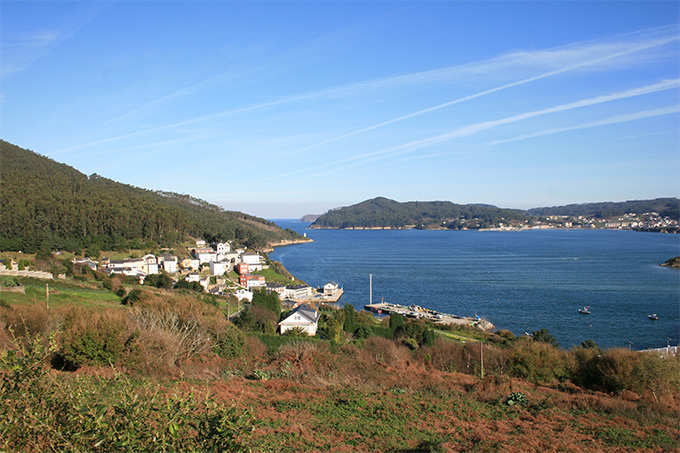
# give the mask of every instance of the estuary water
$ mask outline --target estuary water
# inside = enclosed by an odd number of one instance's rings
[[[291,273],[312,286],[321,286],[330,281],[336,281],[345,291],[339,303],[352,304],[359,310],[369,303],[369,274],[373,275],[373,300],[409,305],[414,304],[456,315],[485,317],[499,329],[508,329],[517,335],[545,328],[556,337],[561,347],[569,348],[591,338],[603,348],[620,347],[639,349],[677,345],[680,340],[680,270],[658,266],[663,262],[680,254],[680,235],[603,230],[533,230],[516,232],[397,230],[307,230],[309,224],[290,220],[273,220],[281,226],[305,234],[315,242],[278,248],[269,255],[271,259],[282,262]],[[578,309],[590,306],[591,315],[579,314]],[[647,318],[652,312],[660,316],[657,322]]]

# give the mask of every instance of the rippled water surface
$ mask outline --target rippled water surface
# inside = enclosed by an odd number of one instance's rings
[[[382,300],[408,305],[413,303],[452,314],[484,316],[499,328],[506,328],[517,334],[546,328],[557,338],[562,347],[571,347],[591,338],[602,347],[629,347],[639,349],[677,344],[680,339],[680,270],[660,267],[660,263],[680,254],[680,236],[626,231],[559,230],[508,232],[392,230],[307,230],[308,223],[276,220],[279,225],[307,234],[315,242],[277,248],[269,257],[283,263],[289,271],[312,286],[320,286],[330,281],[337,281],[346,291],[340,302],[349,303],[360,309],[369,302],[369,274],[373,274],[373,302]],[[591,315],[580,315],[577,309],[590,305]],[[659,321],[648,320],[651,312],[659,315]]]

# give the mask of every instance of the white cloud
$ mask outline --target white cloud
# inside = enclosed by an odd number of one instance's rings
[[[680,105],[666,107],[625,114],[618,114],[605,119],[567,127],[548,129],[540,132],[518,136],[510,139],[496,141],[491,143],[493,145],[517,141],[564,132],[583,129],[620,123],[633,121],[652,117],[678,113],[680,112]]]

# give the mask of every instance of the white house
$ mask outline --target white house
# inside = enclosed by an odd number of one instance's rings
[[[332,295],[339,290],[339,286],[336,282],[332,281],[324,285],[324,294],[327,295]]]
[[[249,272],[260,270],[264,269],[263,268],[260,255],[256,253],[250,252],[246,252],[241,255],[241,262],[248,265]]]
[[[234,294],[233,292],[234,295],[239,301],[245,299],[251,302],[252,302],[253,296],[253,292],[248,291],[244,289],[238,289]]]
[[[219,259],[221,256],[221,260],[227,261],[231,263],[235,263],[237,262],[239,257],[239,253],[235,252],[227,252],[221,255],[218,252],[218,257]]]
[[[221,261],[219,262],[209,262],[210,271],[211,275],[215,275],[220,276],[224,274],[228,271],[229,265],[229,263],[225,261]]]
[[[199,283],[204,289],[207,293],[209,290],[210,278],[209,276],[205,276],[205,277],[199,279]]]
[[[149,254],[142,257],[144,264],[142,269],[147,275],[154,274],[158,274],[159,269],[158,262],[156,256]]]
[[[278,324],[281,334],[283,334],[289,330],[298,328],[301,329],[307,333],[307,335],[314,336],[317,332],[319,316],[319,312],[305,305],[302,304],[293,310],[281,321]]]
[[[145,261],[142,259],[126,259],[124,260],[102,260],[102,267],[106,269],[111,269],[115,273],[123,273],[127,268],[136,269],[143,272],[144,271]]]
[[[284,298],[285,289],[285,285],[275,282],[266,282],[266,287],[267,291],[272,292],[276,292],[281,300]]]
[[[219,242],[215,243],[212,243],[211,245],[217,254],[222,254],[222,255],[227,253],[231,251],[230,244],[227,242]]]
[[[188,282],[200,282],[200,274],[196,273],[197,272],[194,272],[187,274],[185,280]]]
[[[177,271],[178,259],[177,257],[168,253],[166,253],[159,256],[158,259],[159,263],[167,273],[173,274]]]
[[[311,298],[313,294],[313,290],[310,286],[302,285],[295,285],[293,286],[287,286],[284,291],[283,295],[285,299],[306,299]]]
[[[217,261],[217,256],[215,251],[209,248],[197,248],[193,250],[194,258],[198,260],[200,264],[212,262]]]
[[[72,261],[73,264],[80,264],[88,266],[91,269],[96,271],[98,267],[98,263],[88,258],[80,259],[75,257]]]

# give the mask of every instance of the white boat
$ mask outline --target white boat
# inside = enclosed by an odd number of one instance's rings
[[[588,307],[584,307],[578,310],[579,313],[584,314],[591,314],[590,310],[589,309],[589,305]]]

